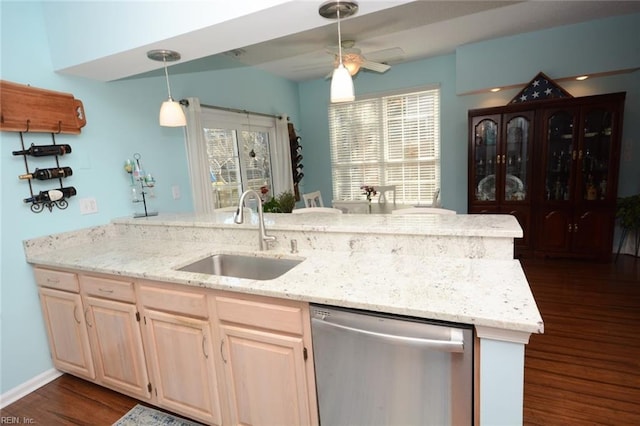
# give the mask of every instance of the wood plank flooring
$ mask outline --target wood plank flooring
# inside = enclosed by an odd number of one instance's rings
[[[532,336],[525,354],[524,425],[562,425],[640,425],[640,259],[622,255],[616,263],[604,264],[566,260],[524,259],[522,263],[545,323],[545,334]],[[137,404],[136,400],[71,376],[65,375],[1,410],[1,416],[15,416],[22,424],[29,423],[40,425],[76,425],[109,426]]]
[[[621,255],[615,264],[603,264],[564,260],[533,259],[521,261],[545,324],[545,334],[533,335],[525,351],[524,424],[529,425],[640,425],[640,259]]]

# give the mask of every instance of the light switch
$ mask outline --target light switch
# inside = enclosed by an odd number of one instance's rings
[[[80,213],[84,215],[89,214],[93,214],[98,212],[97,204],[96,199],[91,197],[92,198],[83,198],[79,200],[80,202]]]

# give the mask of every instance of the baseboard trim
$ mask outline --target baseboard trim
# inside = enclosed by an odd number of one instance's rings
[[[3,408],[25,396],[52,381],[61,376],[64,373],[54,368],[52,368],[44,372],[22,384],[0,395],[0,408]]]

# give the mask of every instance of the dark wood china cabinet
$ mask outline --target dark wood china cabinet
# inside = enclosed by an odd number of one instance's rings
[[[625,93],[610,94],[575,98],[570,97],[519,103],[511,103],[506,106],[471,110],[468,114],[469,122],[469,146],[468,213],[494,213],[515,215],[523,229],[524,237],[515,241],[516,257],[525,255],[591,258],[606,261],[611,260],[618,179],[620,149]]]

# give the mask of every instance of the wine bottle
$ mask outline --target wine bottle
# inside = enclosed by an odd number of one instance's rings
[[[31,173],[17,176],[20,179],[31,179],[46,180],[50,179],[67,177],[72,175],[74,173],[70,167],[63,167],[59,168],[36,169]]]
[[[40,193],[32,197],[24,199],[24,203],[38,203],[51,202],[59,200],[63,198],[68,198],[72,196],[76,195],[76,189],[73,187],[65,187],[63,188],[55,189],[44,191],[40,191]]]
[[[36,157],[42,156],[63,155],[72,152],[71,146],[66,144],[56,145],[36,145],[32,144],[27,150],[15,151],[12,152],[13,155],[30,155]]]

